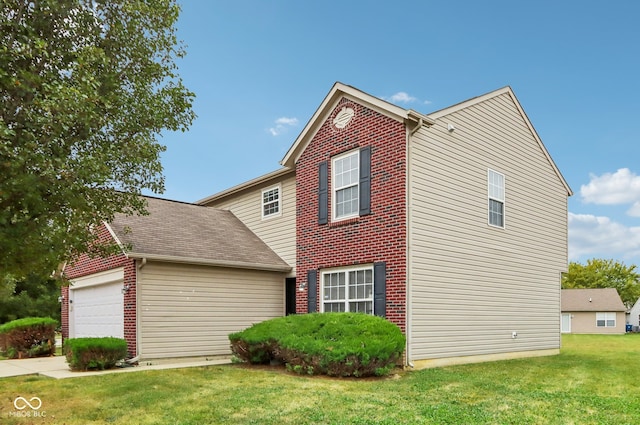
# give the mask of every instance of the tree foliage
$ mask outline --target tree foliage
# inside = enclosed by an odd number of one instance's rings
[[[616,288],[624,304],[629,308],[640,298],[640,275],[636,270],[636,265],[627,266],[620,262],[609,259],[589,259],[586,265],[574,262],[569,263],[568,272],[563,275],[562,280],[562,289],[583,288]]]
[[[186,53],[177,39],[175,25],[180,10],[174,0],[3,0],[0,4],[0,253],[0,274],[22,278],[33,272],[50,273],[60,261],[89,250],[94,238],[88,230],[104,221],[110,221],[116,213],[136,214],[145,212],[145,203],[138,195],[144,190],[160,193],[165,190],[160,155],[165,148],[157,141],[162,131],[185,131],[195,117],[191,107],[194,95],[183,86],[175,61]]]
[[[50,317],[54,319],[59,323],[61,314],[58,298],[60,295],[60,285],[56,280],[48,278],[42,278],[36,275],[31,275],[20,281],[8,281],[4,283],[6,295],[0,298],[0,324],[28,317]]]

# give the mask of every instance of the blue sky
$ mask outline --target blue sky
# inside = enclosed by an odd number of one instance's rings
[[[640,1],[622,0],[607,3],[592,1],[411,1],[256,1],[180,0],[182,12],[177,31],[188,53],[178,64],[183,81],[196,95],[194,109],[198,116],[189,132],[164,134],[160,141],[168,147],[163,155],[166,183],[164,197],[192,202],[279,168],[279,162],[336,80],[407,108],[429,113],[507,85],[512,87],[542,140],[574,192],[569,201],[569,260],[585,262],[587,258],[609,258],[640,266],[640,137]]]

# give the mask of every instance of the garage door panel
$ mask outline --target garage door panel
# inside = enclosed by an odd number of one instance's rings
[[[124,338],[124,319],[123,296],[121,292],[122,282],[114,282],[107,284],[72,289],[72,310],[74,324],[72,337],[103,337],[108,336]]]

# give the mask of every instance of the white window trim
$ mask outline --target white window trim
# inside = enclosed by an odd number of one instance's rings
[[[617,324],[617,316],[615,312],[597,312],[596,315],[596,327],[601,328],[615,328]],[[605,323],[603,327],[598,325],[598,321],[602,321],[600,320],[604,320]],[[613,325],[609,326],[608,323],[611,319],[613,321]]]
[[[360,149],[355,149],[336,156],[332,158],[331,163],[331,213],[332,221],[337,222],[350,219],[359,216],[359,209],[356,207],[356,211],[348,215],[337,217],[336,191],[350,187],[356,187],[359,194],[360,180]],[[335,173],[336,167],[335,162],[351,155],[356,155],[358,160],[358,178],[355,184],[338,188],[335,187],[336,180]]]
[[[374,295],[375,289],[374,264],[366,264],[364,265],[340,267],[321,270],[320,277],[320,289],[319,293],[320,297],[320,312],[325,312],[325,301],[329,303],[334,303],[342,301],[345,303],[345,312],[349,311],[348,307],[350,301],[356,302],[371,301],[372,309],[371,315],[375,315]],[[357,299],[353,300],[349,299],[349,282],[345,282],[345,300],[325,300],[324,295],[324,291],[325,275],[335,273],[345,273],[347,280],[348,278],[348,272],[361,271],[363,270],[371,270],[372,281],[371,284],[372,286],[371,297],[366,299]]]
[[[488,225],[494,228],[501,229],[506,229],[506,177],[504,174],[489,168],[487,171],[487,221]],[[490,214],[489,203],[490,199],[502,203],[502,226],[497,225],[491,223]],[[502,176],[503,184],[502,191],[503,189],[502,199],[492,196],[491,197],[490,182],[490,178],[492,172],[498,175]]]
[[[263,220],[281,216],[282,214],[282,191],[281,184],[280,184],[266,188],[261,191],[260,206],[261,204],[261,217]],[[265,193],[273,190],[278,189],[278,198],[277,202],[278,206],[278,212],[266,215],[265,214],[265,204],[264,197]]]

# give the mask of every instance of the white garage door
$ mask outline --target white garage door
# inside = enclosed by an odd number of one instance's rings
[[[108,336],[124,338],[124,315],[122,287],[124,282],[118,278],[122,275],[103,275],[101,280],[94,277],[92,282],[77,282],[76,285],[70,287],[70,338],[87,337],[101,337]],[[82,283],[92,283],[84,287]],[[99,282],[107,279],[106,283]]]

